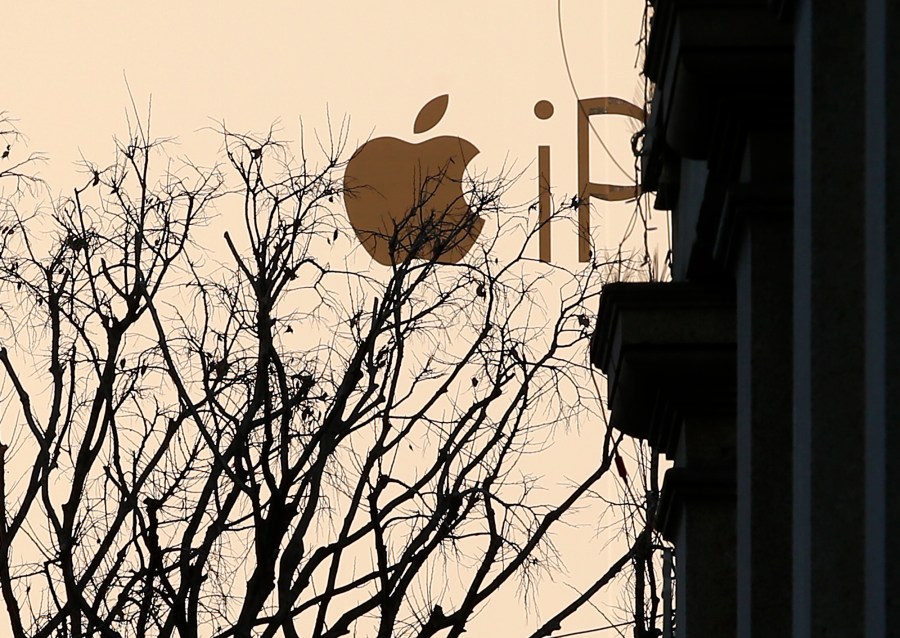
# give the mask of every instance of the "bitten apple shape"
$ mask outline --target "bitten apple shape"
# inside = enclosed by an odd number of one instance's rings
[[[391,137],[376,138],[362,145],[349,160],[344,176],[344,200],[350,222],[364,248],[381,265],[390,265],[403,262],[409,257],[443,263],[457,263],[467,254],[477,240],[484,223],[470,208],[464,198],[462,180],[466,165],[480,152],[472,143],[458,137],[440,136],[416,144]],[[415,134],[427,131],[439,122],[447,106],[448,96],[444,95],[430,101],[420,112],[414,127]]]

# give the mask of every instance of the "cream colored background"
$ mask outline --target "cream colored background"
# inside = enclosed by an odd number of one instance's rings
[[[107,1],[10,3],[3,11],[2,45],[5,60],[0,71],[1,107],[20,119],[20,128],[30,136],[30,149],[48,152],[53,162],[41,171],[58,190],[68,190],[76,181],[72,165],[82,157],[101,163],[112,156],[112,134],[123,135],[129,102],[125,77],[142,113],[152,95],[154,129],[158,135],[177,136],[184,154],[199,162],[212,162],[219,139],[204,128],[223,120],[234,130],[261,130],[278,120],[285,138],[296,138],[300,116],[308,127],[325,130],[328,110],[336,123],[344,115],[351,116],[351,140],[361,141],[373,134],[412,137],[412,123],[420,107],[437,94],[450,93],[450,106],[442,122],[430,133],[463,135],[482,150],[475,167],[499,166],[508,156],[521,170],[536,162],[536,145],[551,145],[554,193],[561,197],[575,191],[575,99],[564,67],[555,0],[335,2],[178,2],[163,0],[151,4]],[[562,26],[573,77],[581,97],[609,95],[637,101],[641,90],[634,66],[642,3],[635,0],[561,0]],[[623,165],[631,167],[627,127],[602,116],[592,120]],[[594,144],[592,179],[620,183],[624,178]],[[557,109],[549,121],[539,121],[531,111],[537,99],[549,99]],[[603,226],[617,216],[601,203],[594,223]],[[575,239],[557,232],[559,250],[569,253]],[[522,187],[525,200],[536,195],[535,175],[529,173],[530,183]],[[614,244],[618,236],[598,237]]]
[[[85,183],[75,164],[85,157],[104,167],[113,158],[113,134],[124,138],[130,104],[126,76],[139,111],[145,113],[151,95],[153,133],[177,138],[179,146],[172,151],[205,166],[214,163],[221,140],[207,128],[222,120],[234,131],[261,131],[278,121],[282,139],[297,139],[300,117],[308,130],[327,131],[329,112],[334,123],[349,115],[351,147],[371,136],[388,135],[412,139],[412,125],[419,108],[441,92],[450,94],[449,108],[441,123],[426,135],[460,134],[482,149],[472,168],[489,171],[505,162],[525,172],[512,196],[521,203],[537,198],[537,145],[551,145],[553,197],[566,202],[575,191],[576,102],[563,59],[556,0],[372,1],[292,2],[200,1],[9,2],[2,10],[0,82],[0,109],[17,118],[32,150],[48,153],[50,161],[38,169],[55,194]],[[572,76],[581,97],[615,96],[639,103],[642,89],[634,64],[643,3],[636,0],[561,0],[561,20]],[[592,527],[556,538],[569,557],[569,572],[542,588],[538,608],[545,620],[573,593],[563,582],[584,583],[610,563],[617,548],[601,552]],[[545,487],[551,489],[566,477],[580,478],[599,457],[599,424],[585,424],[580,431],[563,435],[544,457]],[[511,590],[472,625],[469,636],[513,636],[540,623],[538,617],[525,614]],[[595,240],[601,245],[616,245],[633,205],[595,202]],[[594,117],[594,125],[626,169],[633,165],[627,141],[634,124]],[[577,268],[574,228],[559,224],[554,229],[554,261]],[[628,181],[593,144],[592,180],[623,184]],[[564,625],[564,633],[607,624],[601,614],[589,609]],[[551,100],[556,114],[548,121],[537,120],[532,109],[538,99]],[[580,520],[591,521],[592,512],[585,512]]]

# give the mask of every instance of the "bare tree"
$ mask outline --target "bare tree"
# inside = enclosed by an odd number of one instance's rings
[[[362,272],[331,247],[347,238],[338,217],[345,130],[320,145],[324,159],[296,158],[273,135],[251,136],[224,131],[221,166],[176,165],[145,125],[136,127],[107,168],[87,164],[84,183],[49,209],[26,214],[10,206],[0,239],[0,268],[5,326],[0,359],[6,377],[0,470],[0,586],[14,637],[123,636],[460,636],[473,616],[508,582],[530,583],[553,568],[557,556],[551,534],[571,510],[588,502],[619,457],[619,438],[607,428],[596,466],[555,502],[543,502],[535,480],[519,469],[523,457],[538,450],[551,431],[589,421],[606,428],[594,373],[586,362],[591,313],[611,264],[594,264],[576,273],[536,263],[525,244],[536,228],[519,234],[510,220],[459,264],[440,264],[434,257],[471,228],[472,218],[422,217],[428,194],[385,237],[405,249],[390,268]],[[652,509],[640,498],[646,517],[626,553],[533,635],[548,636],[632,563],[647,586]],[[504,179],[472,180],[465,191],[472,215],[498,215]],[[516,241],[517,250],[500,261],[495,255],[497,240]],[[209,247],[223,238],[226,258]]]
[[[0,111],[0,202],[8,204],[10,199],[15,200],[17,196],[27,192],[35,192],[42,182],[36,175],[34,171],[36,165],[46,159],[42,154],[32,152],[22,153],[26,141],[16,125],[16,121],[5,111]],[[6,187],[10,189],[9,193],[3,192]]]

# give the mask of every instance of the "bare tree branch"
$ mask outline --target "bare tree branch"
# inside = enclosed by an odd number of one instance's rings
[[[344,124],[319,142],[322,159],[317,162],[301,147],[298,160],[273,129],[259,136],[220,129],[224,158],[210,169],[170,160],[144,124],[127,135],[109,166],[85,163],[85,181],[68,195],[26,215],[20,201],[0,224],[0,286],[16,303],[5,309],[0,363],[18,416],[0,460],[31,468],[11,483],[0,471],[0,586],[15,637],[236,636],[458,636],[501,589],[518,583],[527,592],[560,561],[551,537],[575,510],[595,499],[618,456],[620,440],[606,427],[598,460],[556,500],[546,499],[522,464],[549,437],[588,419],[607,427],[593,371],[585,362],[591,313],[601,286],[620,268],[642,268],[641,263],[594,263],[580,272],[542,264],[530,256],[535,224],[503,203],[503,195],[516,175],[472,176],[443,209],[435,204],[435,189],[450,180],[445,171],[418,185],[410,214],[385,224],[380,240],[393,247],[391,265],[367,270],[330,250],[349,236],[340,207],[347,130]],[[647,629],[655,616],[654,588],[651,522],[655,485],[619,510],[644,513],[630,550],[533,635],[550,636],[630,564],[639,581],[637,623]],[[465,260],[445,260],[482,217],[496,221]],[[492,254],[500,240],[516,248],[502,265]]]

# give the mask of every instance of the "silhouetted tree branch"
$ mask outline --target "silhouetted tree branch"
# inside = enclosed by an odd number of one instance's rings
[[[422,216],[430,193],[384,237],[404,249],[390,267],[367,271],[328,249],[347,237],[337,214],[346,130],[320,142],[323,160],[294,156],[272,133],[256,137],[222,130],[224,160],[212,168],[168,164],[146,125],[131,133],[108,168],[88,165],[85,181],[45,212],[24,215],[13,206],[0,245],[0,280],[6,296],[4,348],[0,352],[9,403],[17,405],[16,425],[3,433],[0,462],[29,468],[22,476],[0,480],[0,586],[15,638],[61,636],[345,636],[460,636],[476,611],[504,586],[546,570],[556,554],[550,536],[567,514],[590,498],[614,464],[620,440],[607,429],[596,467],[557,502],[544,502],[519,464],[550,430],[600,418],[586,358],[590,310],[611,265],[592,264],[580,273],[547,266],[534,275],[527,241],[537,228],[518,235],[506,220],[459,264],[440,264],[437,255],[471,227],[472,217]],[[649,522],[623,557],[534,635],[547,637],[631,562],[644,571]],[[498,213],[504,177],[465,184],[471,216]],[[519,241],[502,262],[495,257],[500,237]]]

